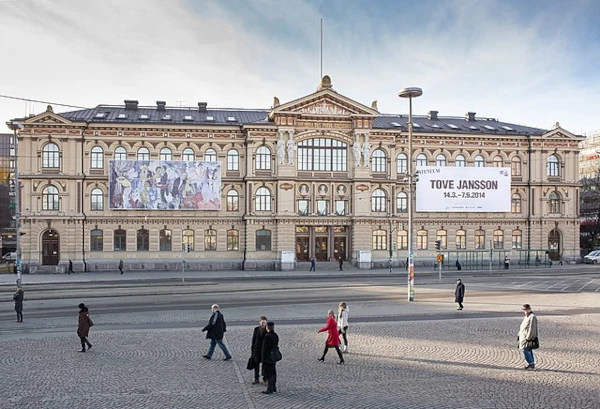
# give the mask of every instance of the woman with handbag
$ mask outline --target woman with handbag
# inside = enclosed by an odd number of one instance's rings
[[[17,316],[17,323],[21,323],[23,322],[23,318],[22,314],[23,306],[24,292],[20,287],[14,295],[13,298],[15,306],[14,308]]]
[[[89,308],[83,303],[79,303],[78,308],[80,309],[79,313],[77,334],[81,340],[82,350],[78,352],[86,352],[86,346],[87,344],[88,350],[92,348],[92,344],[87,340],[89,333],[90,328],[93,324],[90,318],[89,313]]]
[[[277,391],[276,384],[277,378],[276,365],[277,361],[281,359],[278,346],[279,338],[274,329],[274,322],[270,321],[266,323],[266,331],[267,331],[262,344],[261,359],[262,363],[263,377],[267,379],[267,389],[261,393],[265,394],[271,394]]]
[[[518,340],[518,345],[527,363],[523,368],[526,370],[535,368],[535,363],[533,349],[537,349],[539,347],[538,334],[537,318],[533,313],[530,304],[523,304],[521,310],[525,315],[519,329]]]
[[[342,336],[344,344],[343,347],[342,352],[348,352],[348,342],[347,338],[348,322],[348,308],[346,302],[340,302],[339,305],[337,326],[338,328],[338,334]]]
[[[328,332],[328,336],[325,347],[322,357],[317,360],[324,361],[329,348],[335,348],[336,351],[340,359],[339,364],[344,364],[344,359],[341,352],[339,348],[340,341],[339,340],[339,335],[336,321],[335,320],[335,314],[334,310],[328,310],[328,317],[326,326],[320,329],[318,333],[324,332]]]

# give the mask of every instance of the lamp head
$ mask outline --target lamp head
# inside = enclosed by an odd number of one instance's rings
[[[404,88],[402,89],[398,92],[398,96],[402,98],[415,98],[421,96],[423,93],[422,89],[417,87],[407,87],[409,88]]]

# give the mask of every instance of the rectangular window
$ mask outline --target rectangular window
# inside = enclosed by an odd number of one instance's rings
[[[447,247],[447,232],[444,230],[439,230],[436,235],[436,240],[442,241],[441,242],[441,249],[446,249]]]
[[[517,231],[513,231],[512,236],[512,248],[515,249],[521,249],[522,247],[522,234],[520,230],[515,230]]]
[[[378,230],[373,232],[372,241],[372,249],[375,250],[387,250],[387,232],[382,230]]]
[[[401,250],[405,250],[408,249],[408,232],[404,230],[398,232],[397,241],[397,249]]]
[[[271,231],[269,230],[259,230],[257,231],[256,232],[256,250],[259,251],[271,251]]]
[[[172,249],[172,235],[170,230],[161,230],[160,232],[159,245],[159,250],[162,251],[171,251]]]
[[[337,171],[342,172],[347,170],[347,144],[333,139],[316,138],[302,141],[298,145],[298,170],[313,171]]]
[[[309,214],[309,201],[307,200],[298,200],[298,215],[303,216],[308,216]]]
[[[217,249],[217,238],[216,231],[214,230],[207,230],[205,233],[204,239],[205,243],[205,250],[208,251],[216,251]]]
[[[335,212],[337,216],[346,216],[347,214],[347,201],[343,200],[336,200],[335,203]]]
[[[114,234],[114,251],[126,251],[126,231],[124,230],[116,230]]]
[[[456,233],[456,249],[466,249],[466,232],[463,230],[461,230]]]
[[[485,232],[482,230],[477,230],[476,229],[474,239],[475,237],[475,249],[485,249]]]
[[[93,230],[91,231],[90,244],[90,250],[93,251],[103,251],[103,234],[102,230]]]
[[[318,200],[317,203],[317,214],[320,216],[327,216],[328,208],[328,201],[324,200]]]
[[[237,230],[229,230],[227,233],[227,251],[235,251],[239,250],[239,231]]]
[[[496,230],[495,232],[494,230],[493,241],[493,248],[496,249],[503,249],[504,247],[504,238],[503,231],[501,230]]]

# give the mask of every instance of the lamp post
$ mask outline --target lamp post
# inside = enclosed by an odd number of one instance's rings
[[[16,244],[16,262],[17,284],[18,288],[21,288],[22,282],[21,275],[22,271],[20,238],[21,234],[20,229],[20,191],[19,176],[18,159],[19,161],[18,152],[18,135],[17,131],[23,130],[25,128],[20,122],[10,121],[5,124],[14,132],[15,158],[15,167],[14,165],[15,173],[14,179],[15,185],[15,222]]]
[[[399,91],[398,96],[402,98],[408,98],[409,102],[408,133],[408,179],[409,183],[408,196],[408,276],[408,301],[414,301],[414,265],[413,242],[413,183],[414,173],[412,141],[413,122],[412,121],[412,99],[421,96],[423,92],[421,88],[413,87],[409,87]]]

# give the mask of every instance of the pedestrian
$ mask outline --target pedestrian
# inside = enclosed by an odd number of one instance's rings
[[[457,279],[457,283],[455,291],[455,302],[458,303],[458,307],[459,306],[458,310],[463,310],[463,305],[462,303],[464,299],[465,291],[465,287],[461,280],[462,279]]]
[[[270,321],[266,325],[266,330],[267,332],[264,338],[262,346],[261,359],[263,367],[263,375],[267,380],[267,389],[261,393],[265,394],[271,394],[277,391],[276,384],[277,380],[276,363],[272,355],[273,351],[278,350],[279,338],[274,329],[275,323]]]
[[[24,293],[23,289],[19,288],[14,295],[13,298],[15,304],[14,308],[17,316],[17,323],[22,323],[23,321],[22,315],[23,305]]]
[[[343,261],[342,257],[339,257],[339,271],[343,271]]]
[[[73,264],[72,260],[69,260],[68,271],[69,276],[72,272],[73,274]]]
[[[87,344],[88,350],[92,348],[92,344],[88,340],[89,332],[90,328],[93,324],[90,318],[89,313],[89,308],[83,303],[79,303],[78,308],[80,309],[79,313],[77,334],[80,339],[82,348],[80,352],[86,352],[86,346]]]
[[[123,273],[123,261],[121,258],[118,265],[118,268],[120,272],[121,276]]]
[[[212,313],[207,325],[202,330],[203,332],[207,332],[206,338],[211,340],[209,349],[206,355],[202,356],[206,359],[211,359],[215,349],[215,346],[218,345],[225,355],[224,361],[229,361],[232,357],[227,348],[223,343],[224,334],[227,330],[223,314],[221,313],[217,304],[211,306]]]
[[[342,336],[344,344],[342,352],[348,352],[348,342],[347,338],[348,322],[348,308],[346,302],[340,302],[338,310],[338,319],[337,323],[338,331],[338,335]]]
[[[260,383],[259,379],[260,371],[260,365],[262,361],[262,348],[264,339],[267,332],[266,326],[267,324],[267,319],[265,316],[261,316],[259,320],[259,325],[254,328],[251,346],[251,359],[253,360],[254,368],[254,379],[252,384],[256,384]],[[266,381],[266,376],[265,378],[263,374],[263,381]]]
[[[311,266],[309,271],[316,271],[316,261],[314,257],[311,257],[310,263],[311,261]]]
[[[505,270],[508,270],[509,268],[510,260],[508,256],[505,256],[504,260],[504,264]]]
[[[344,364],[344,359],[342,354],[339,348],[339,336],[336,322],[334,317],[336,313],[332,310],[328,310],[328,318],[325,327],[321,328],[318,333],[324,332],[328,332],[328,336],[322,357],[317,360],[324,361],[329,348],[335,348],[336,351],[340,359],[339,364]]]
[[[458,271],[461,271],[462,268],[461,264],[458,259],[457,259],[455,264]]]
[[[521,351],[523,356],[526,361],[527,365],[524,366],[524,369],[535,369],[535,360],[531,343],[535,342],[539,343],[537,339],[538,335],[537,317],[534,314],[529,304],[523,304],[521,310],[525,315],[519,329],[518,340],[518,346]]]

